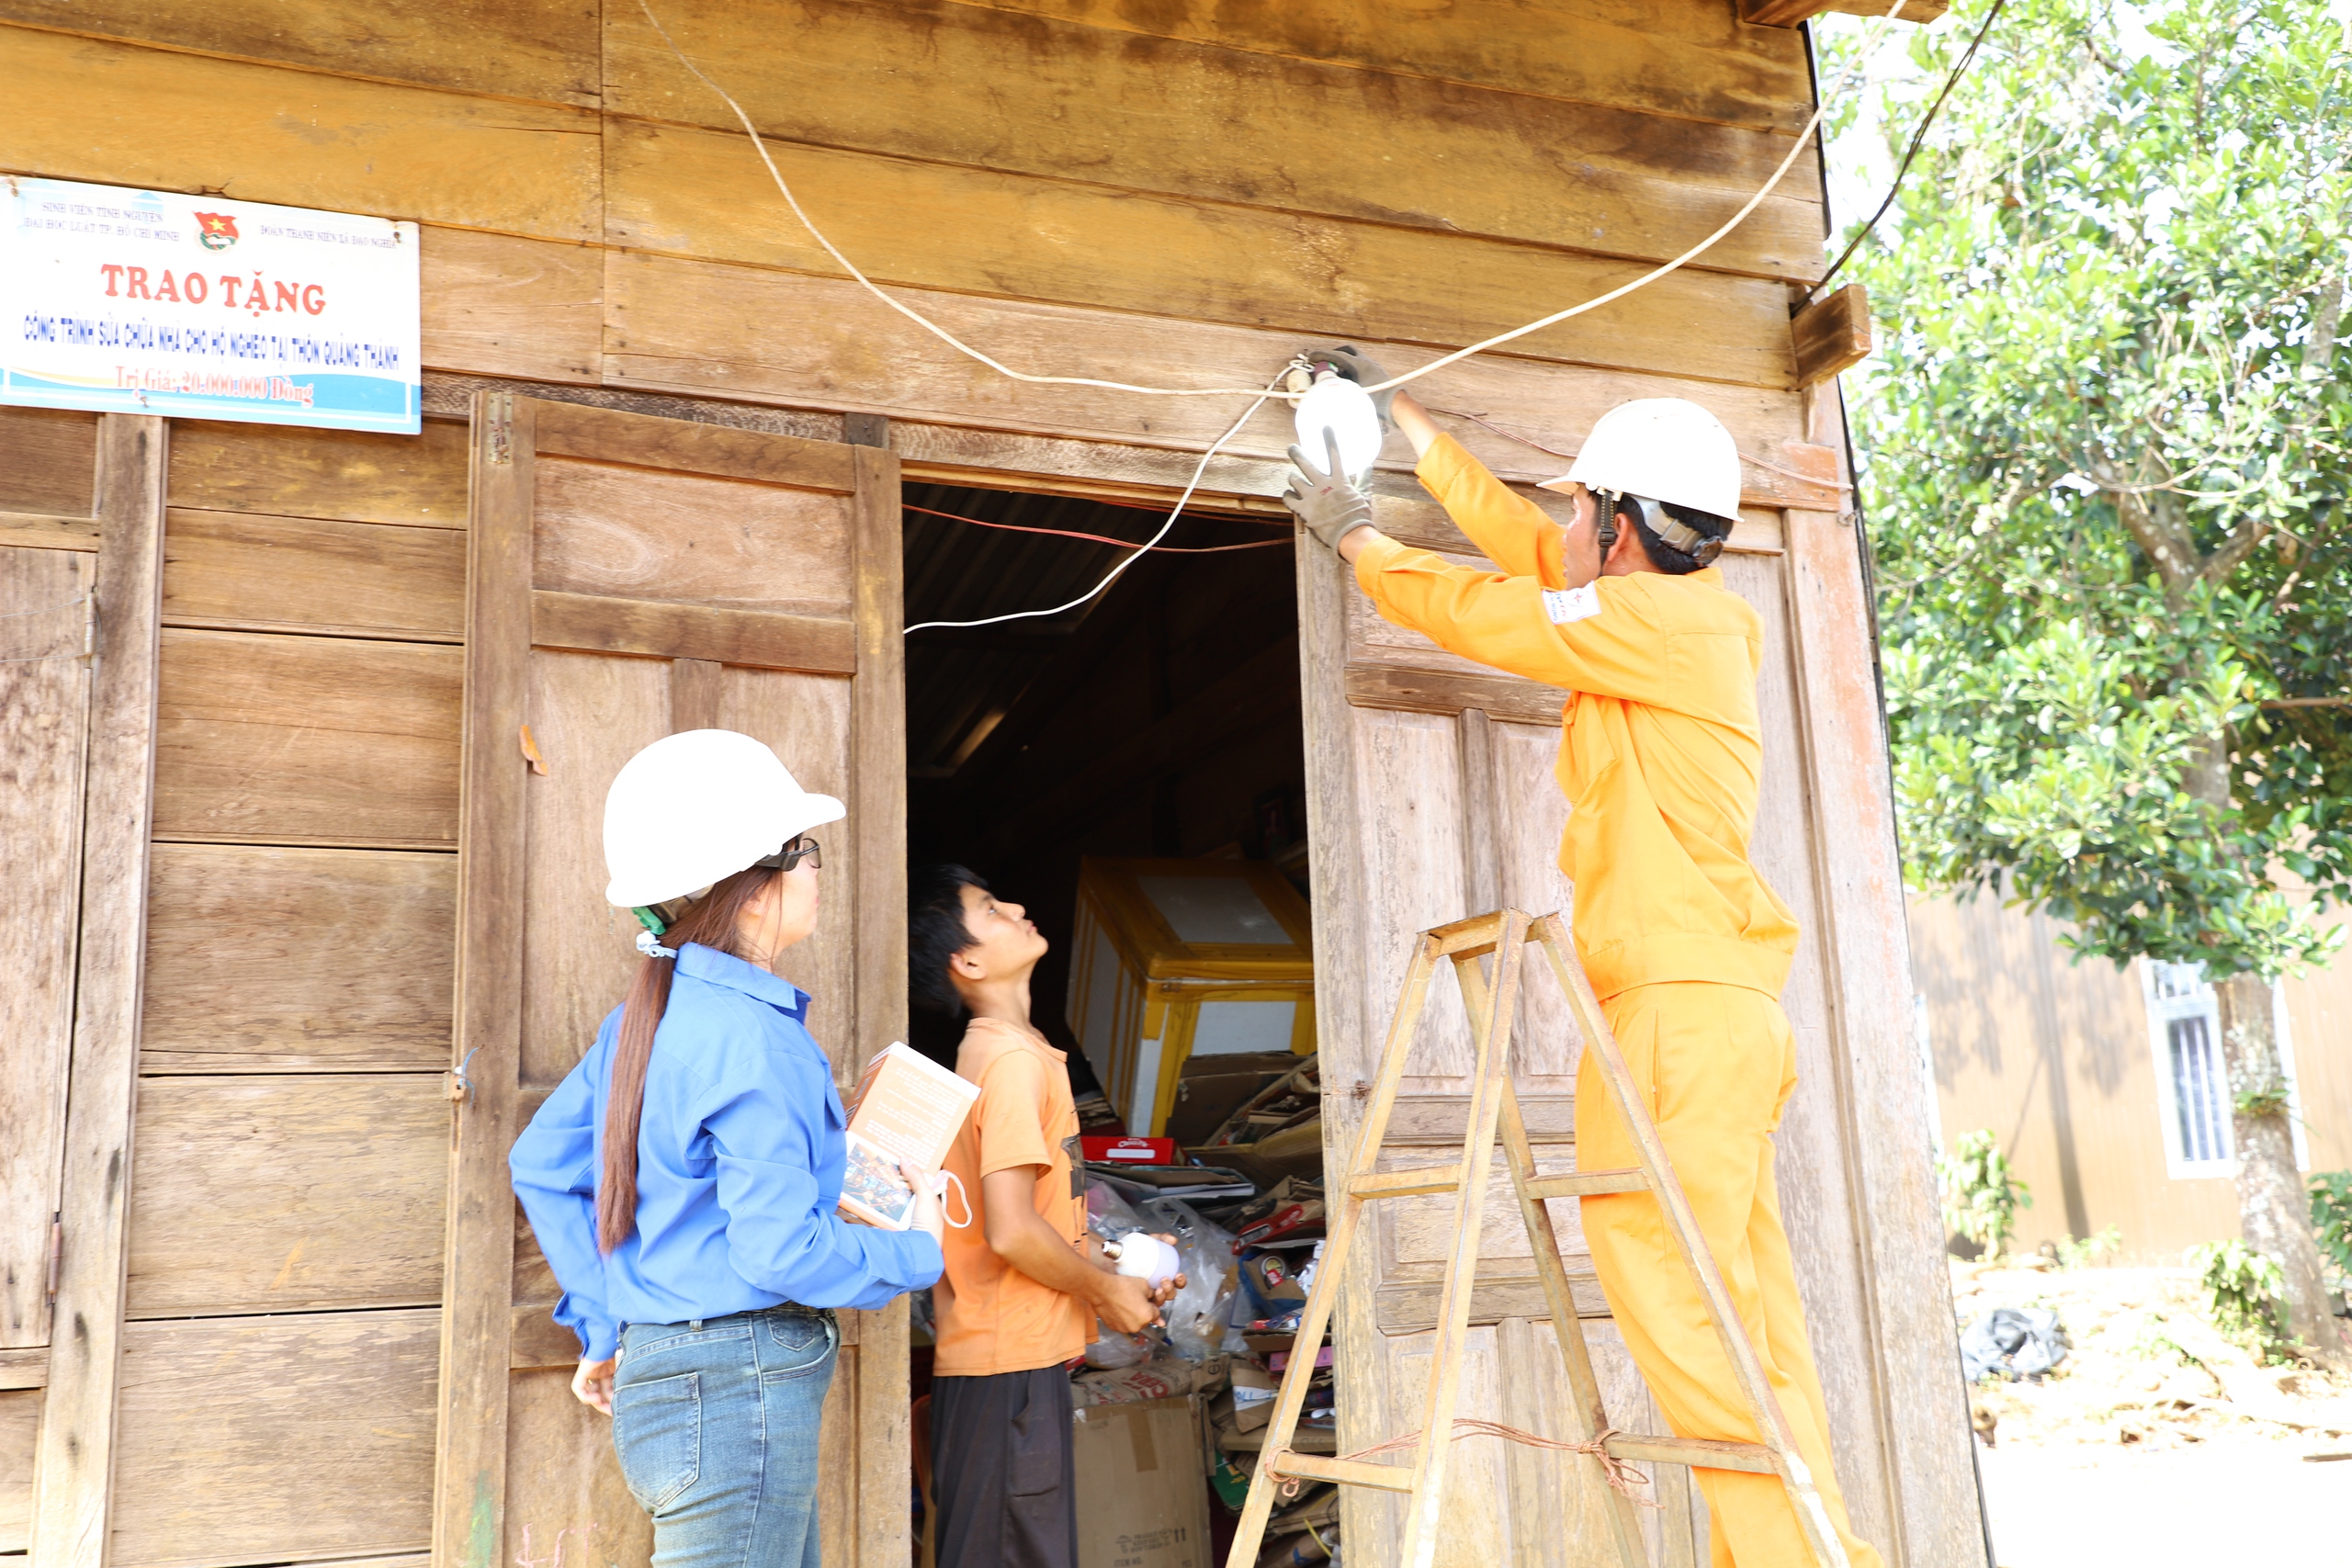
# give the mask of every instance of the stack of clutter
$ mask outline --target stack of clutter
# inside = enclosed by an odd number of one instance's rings
[[[1232,1196],[1169,1197],[1181,1187],[1147,1187],[1133,1179],[1140,1169],[1190,1170],[1193,1188],[1211,1187],[1210,1167],[1158,1164],[1165,1151],[1136,1139],[1131,1146],[1090,1162],[1090,1224],[1103,1240],[1119,1242],[1135,1230],[1173,1235],[1188,1282],[1166,1309],[1166,1326],[1135,1336],[1106,1336],[1089,1348],[1087,1369],[1073,1379],[1073,1399],[1080,1410],[1159,1401],[1196,1402],[1204,1417],[1210,1490],[1228,1517],[1238,1514],[1265,1439],[1283,1375],[1295,1354],[1313,1356],[1305,1408],[1292,1446],[1301,1452],[1331,1453],[1336,1448],[1333,1350],[1327,1334],[1313,1348],[1296,1345],[1301,1315],[1323,1252],[1326,1195],[1318,1173],[1281,1175],[1263,1187],[1244,1178]],[[1262,1564],[1317,1564],[1336,1559],[1337,1496],[1322,1486],[1281,1506],[1267,1532]],[[1269,1105],[1303,1092],[1293,1071],[1251,1101]],[[1289,1105],[1274,1126],[1291,1124],[1299,1108]]]
[[[1317,1056],[1308,1055],[1262,1086],[1238,1105],[1203,1143],[1189,1150],[1196,1160],[1238,1170],[1265,1189],[1295,1175],[1319,1179],[1323,1167],[1321,1095]]]

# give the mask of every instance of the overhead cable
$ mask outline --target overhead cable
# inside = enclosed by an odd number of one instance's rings
[[[1970,66],[2007,0],[1995,0],[1964,53],[1951,72],[1914,132],[1883,200],[1821,277],[1806,292],[1807,302],[1819,296],[1869,236],[1894,204],[1928,131],[1949,96]]]
[[[1018,525],[989,520],[905,503],[900,510],[987,528],[1069,538],[1126,548],[1133,547],[1137,541],[1079,531]],[[1292,536],[1288,536],[1214,547],[1159,547],[1159,554],[1219,553],[1236,550],[1286,547],[1295,542]]]
[[[1091,591],[1052,608],[1019,612],[967,621],[943,621],[921,623],[905,628],[906,636],[921,630],[937,628],[969,628],[1020,619],[1047,617],[1076,608],[1102,593],[1144,554],[1153,549],[1173,526],[1198,487],[1211,459],[1275,393],[1275,389],[1290,367],[1286,365],[1264,391],[1259,393],[1238,418],[1203,453],[1179,499],[1154,536],[1119,562]]]
[[[735,99],[686,57],[646,0],[638,0],[642,11],[682,66],[725,102],[740,122],[794,216],[830,256],[875,298],[958,352],[1013,379],[1030,383],[1081,386],[1145,395],[1251,397],[1253,410],[1272,395],[1294,400],[1297,395],[1232,388],[1179,389],[1145,386],[1094,378],[1035,374],[1014,369],[963,340],[878,287],[814,224],[778,170],[752,120]],[[1730,219],[1689,250],[1623,285],[1585,301],[1453,352],[1366,389],[1370,392],[1397,388],[1441,368],[1609,304],[1672,273],[1706,253],[1747,219],[1777,186],[1816,130],[1829,104],[1842,96],[1859,66],[1871,53],[1883,31],[1901,13],[1908,0],[1893,0],[1831,91],[1823,96],[1771,175]]]

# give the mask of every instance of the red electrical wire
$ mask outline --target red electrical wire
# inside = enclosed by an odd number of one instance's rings
[[[904,503],[901,510],[989,528],[1071,538],[1129,549],[1138,548],[1144,543],[1080,532],[1021,525],[989,521]],[[1167,554],[1210,553],[1291,545],[1293,539],[1286,537],[1217,547],[1158,547],[1153,553]]]

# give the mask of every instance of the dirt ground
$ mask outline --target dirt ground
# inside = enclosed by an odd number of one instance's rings
[[[2352,1379],[2293,1367],[2266,1367],[2207,1322],[2192,1276],[2179,1269],[2030,1267],[2041,1259],[1952,1264],[1956,1314],[1962,1326],[1997,1306],[2055,1309],[2074,1348],[2060,1367],[2041,1381],[1979,1383],[1970,1393],[1981,1445],[1978,1450],[1997,1568],[2072,1568],[2106,1560],[2144,1568],[2207,1568],[2220,1561],[2317,1568],[2352,1566]]]

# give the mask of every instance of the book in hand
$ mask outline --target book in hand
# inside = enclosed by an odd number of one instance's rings
[[[895,1043],[872,1059],[852,1096],[846,1136],[846,1168],[838,1209],[880,1229],[905,1230],[912,1222],[916,1196],[899,1168],[908,1161],[927,1171],[939,1169],[980,1089],[901,1043]]]

